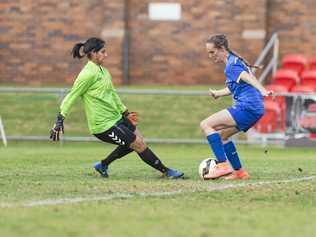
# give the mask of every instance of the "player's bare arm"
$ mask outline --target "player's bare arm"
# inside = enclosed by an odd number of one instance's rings
[[[240,75],[239,80],[242,80],[251,85],[260,91],[260,93],[264,96],[271,96],[273,93],[273,91],[269,91],[264,88],[261,84],[254,76],[250,74],[245,71],[243,71]]]
[[[227,96],[231,94],[230,90],[226,87],[224,88],[219,90],[215,90],[211,88],[209,88],[209,95],[213,97],[215,99],[216,99],[223,96]]]

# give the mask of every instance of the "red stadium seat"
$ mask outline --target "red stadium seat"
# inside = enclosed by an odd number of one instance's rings
[[[288,88],[286,86],[279,84],[268,84],[270,85],[266,85],[265,88],[268,90],[272,90],[272,91],[281,93],[284,92],[288,92]]]
[[[315,115],[311,115],[305,114],[305,115],[301,117],[299,121],[299,125],[303,128],[304,128],[312,132],[316,132],[316,117]]]
[[[264,102],[265,110],[269,110],[272,111],[277,114],[280,112],[280,109],[277,103],[273,101],[266,101]]]
[[[280,112],[280,121],[279,128],[281,131],[285,131],[286,125],[286,101],[284,96],[277,96],[273,97],[265,97],[265,101],[275,101],[279,106],[281,111]],[[282,85],[274,84],[269,84],[271,85],[267,85],[264,87],[268,90],[271,90],[275,92],[276,93],[284,93],[288,92],[288,88]]]
[[[307,111],[310,112],[316,113],[316,103],[311,103],[313,104],[309,104],[308,107]]]
[[[275,120],[273,116],[270,114],[266,114],[256,123],[255,128],[259,133],[271,133],[276,131],[276,127],[272,125],[275,125],[274,120]]]
[[[297,73],[291,70],[285,69],[279,69],[272,78],[272,84],[281,85],[287,88],[288,91],[290,91],[293,87],[299,83],[299,77]]]
[[[291,91],[291,92],[302,93],[314,93],[315,91],[316,90],[312,87],[307,85],[297,85],[293,87]]]
[[[277,131],[278,129],[280,109],[278,104],[276,102],[272,101],[265,101],[265,113],[264,115],[258,122],[255,126],[255,128],[258,132],[263,133],[273,133]]]
[[[307,60],[303,55],[297,54],[289,54],[291,55],[286,55],[283,57],[282,64],[282,68],[287,69],[293,70],[297,72],[300,75],[305,68],[307,64]]]
[[[301,78],[300,84],[303,85],[311,87],[316,91],[316,70],[307,70],[303,72]]]
[[[316,70],[316,57],[313,57],[309,60],[308,65],[308,69],[311,70]]]
[[[316,140],[316,133],[310,133],[309,138],[313,140]]]

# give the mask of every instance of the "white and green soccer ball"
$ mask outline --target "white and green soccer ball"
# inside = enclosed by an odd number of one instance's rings
[[[212,158],[207,158],[202,161],[199,166],[198,172],[201,179],[204,180],[205,175],[210,174],[215,170],[217,164],[217,160]]]

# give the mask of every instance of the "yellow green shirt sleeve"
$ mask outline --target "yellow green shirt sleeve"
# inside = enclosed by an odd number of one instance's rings
[[[71,90],[63,100],[62,105],[61,103],[60,110],[61,114],[65,117],[67,117],[72,106],[78,98],[87,92],[88,88],[92,85],[93,81],[93,74],[87,70],[82,70],[76,79],[73,86]]]

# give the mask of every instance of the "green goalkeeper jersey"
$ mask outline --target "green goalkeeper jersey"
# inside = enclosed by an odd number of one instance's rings
[[[91,61],[88,61],[77,77],[71,90],[64,99],[60,107],[60,112],[66,118],[70,110],[70,109],[79,96],[83,101],[89,129],[92,134],[96,134],[104,132],[114,125],[116,122],[122,118],[122,113],[127,109],[121,101],[112,83],[112,77],[106,68],[98,65]]]

